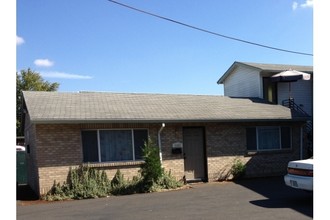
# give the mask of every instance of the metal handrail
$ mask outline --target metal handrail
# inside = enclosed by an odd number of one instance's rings
[[[309,114],[305,112],[302,108],[295,103],[293,98],[289,98],[291,99],[287,99],[282,101],[282,105],[296,111],[309,116]],[[313,128],[313,124],[311,120],[306,122],[306,128],[307,132],[311,132]]]
[[[282,101],[282,105],[291,109],[297,111],[306,115],[310,115],[309,114],[305,112],[302,108],[295,103],[293,98],[289,98],[291,99],[287,99]]]

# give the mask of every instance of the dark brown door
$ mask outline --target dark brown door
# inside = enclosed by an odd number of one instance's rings
[[[183,144],[184,162],[185,176],[187,181],[206,181],[205,159],[204,132],[204,128],[197,127],[199,128],[183,128]]]

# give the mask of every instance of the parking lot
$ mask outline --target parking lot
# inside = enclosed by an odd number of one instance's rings
[[[23,202],[17,201],[17,219],[87,219],[187,219],[245,219],[261,220],[282,219],[295,219],[300,220],[309,219],[313,219],[313,194],[298,190],[292,189],[284,185],[283,177],[272,177],[270,178],[262,178],[241,180],[236,182],[217,182],[190,184],[190,188],[172,191],[122,196],[112,196],[104,198],[74,201],[69,201],[29,204]]]

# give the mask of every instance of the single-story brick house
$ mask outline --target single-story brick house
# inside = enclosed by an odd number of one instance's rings
[[[47,192],[55,181],[61,183],[65,181],[70,167],[86,164],[106,171],[109,178],[113,177],[118,168],[127,179],[137,175],[141,164],[141,146],[149,135],[159,146],[162,164],[165,169],[179,179],[209,181],[223,179],[227,174],[235,158],[239,158],[247,165],[246,176],[251,177],[285,174],[288,161],[299,158],[306,153],[304,148],[303,135],[303,127],[308,117],[282,106],[267,103],[259,98],[232,98],[224,96],[208,95],[160,94],[126,93],[96,92],[40,92],[24,91],[24,114],[25,142],[27,150],[28,183],[34,191],[41,195]]]

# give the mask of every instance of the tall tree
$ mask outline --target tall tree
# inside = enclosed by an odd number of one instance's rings
[[[57,91],[58,87],[59,87],[59,83],[51,83],[47,81],[44,80],[40,74],[28,68],[27,70],[22,70],[21,69],[20,74],[16,72],[16,135],[19,136],[23,136],[24,134],[22,127],[22,120],[21,122],[22,116],[22,106],[23,102],[22,91]]]

